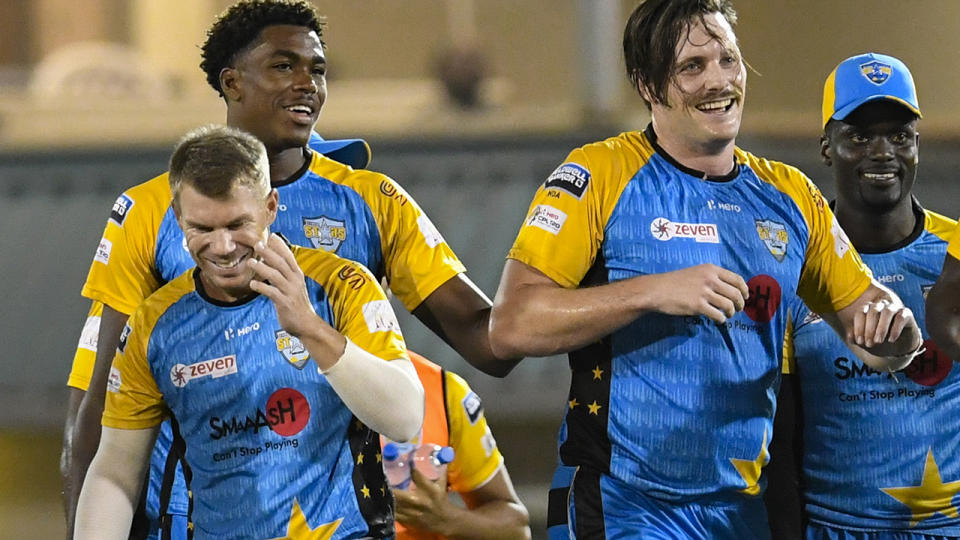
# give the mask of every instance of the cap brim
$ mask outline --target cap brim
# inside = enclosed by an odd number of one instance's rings
[[[850,114],[859,107],[868,102],[880,100],[887,100],[895,102],[903,106],[918,116],[918,118],[922,118],[922,115],[918,109],[906,101],[898,97],[887,94],[874,94],[876,95],[867,96],[857,100],[836,111],[830,118],[838,120],[843,120]]]
[[[308,144],[311,149],[320,153],[329,158],[349,166],[355,169],[362,169],[367,167],[371,159],[371,151],[369,145],[362,139],[347,139],[325,140],[318,137],[312,137]]]

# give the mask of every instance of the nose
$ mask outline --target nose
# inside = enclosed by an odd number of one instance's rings
[[[725,89],[729,84],[731,77],[730,71],[723,68],[718,61],[711,61],[706,64],[704,71],[704,86],[705,90],[714,91]]]
[[[309,70],[300,70],[298,73],[294,83],[294,88],[309,94],[316,94],[318,91],[318,84],[313,73]]]
[[[219,256],[227,256],[233,253],[236,249],[237,245],[230,231],[224,230],[219,230],[211,233],[213,237],[210,243],[210,248],[213,254]]]
[[[869,140],[868,150],[870,159],[877,161],[889,161],[895,159],[894,145],[884,136],[874,136]]]

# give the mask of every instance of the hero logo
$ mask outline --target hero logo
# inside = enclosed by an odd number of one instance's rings
[[[122,193],[116,200],[112,207],[109,219],[121,227],[127,215],[134,204],[134,200]]]
[[[236,355],[230,355],[222,357],[203,361],[188,365],[178,363],[171,368],[170,377],[173,384],[178,388],[182,388],[188,384],[191,380],[209,376],[212,378],[219,378],[231,374],[237,373]]]
[[[211,439],[218,440],[226,436],[243,433],[251,430],[258,434],[261,428],[267,428],[281,436],[288,437],[298,434],[305,428],[310,418],[310,406],[304,395],[295,389],[289,388],[281,388],[273,393],[267,400],[265,406],[256,409],[252,414],[241,417],[225,418],[214,416],[209,419],[210,433]]]
[[[834,249],[838,258],[842,258],[850,250],[850,242],[845,232],[834,217],[831,228],[831,232],[834,242]]]
[[[564,223],[567,218],[567,214],[549,205],[537,205],[526,221],[526,225],[540,228],[554,235],[558,234],[562,228]]]
[[[700,243],[719,243],[719,235],[717,226],[713,224],[681,223],[672,222],[664,218],[660,217],[653,220],[650,227],[651,232],[655,238],[661,241],[668,241],[674,238],[691,238]]]
[[[565,163],[556,169],[545,182],[545,189],[556,189],[564,191],[580,200],[582,197],[590,181],[591,175],[587,170],[579,165],[572,163]]]
[[[417,219],[417,225],[429,248],[434,248],[438,245],[444,243],[444,240],[441,234],[430,220],[425,214],[421,214]]]
[[[95,262],[99,262],[105,265],[108,264],[112,249],[112,243],[106,238],[101,238],[96,251],[94,259]]]
[[[244,326],[244,327],[235,329],[231,328],[224,330],[224,334],[225,340],[229,341],[229,340],[243,336],[260,329],[260,322],[254,322],[253,324]]]

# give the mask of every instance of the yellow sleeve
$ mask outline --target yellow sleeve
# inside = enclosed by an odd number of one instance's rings
[[[514,244],[507,257],[528,265],[542,272],[563,287],[572,288],[577,286],[593,264],[602,243],[605,225],[613,211],[617,200],[630,178],[642,165],[652,152],[651,147],[623,149],[626,145],[620,137],[573,150],[567,158],[547,179],[536,192]]]
[[[322,170],[325,176],[343,183],[358,193],[366,202],[371,211],[379,229],[386,276],[391,290],[408,310],[412,311],[439,287],[455,276],[467,270],[429,218],[410,195],[392,179],[382,174],[364,170],[353,170],[341,165],[339,170]],[[332,167],[324,162],[320,167]]]
[[[445,396],[449,427],[449,439],[455,453],[453,462],[448,465],[448,484],[452,490],[461,493],[471,492],[483,486],[496,474],[503,462],[503,457],[490,430],[484,415],[481,400],[461,377],[445,370]]]
[[[160,424],[169,414],[161,393],[149,368],[147,348],[155,317],[147,317],[147,311],[143,308],[138,308],[130,318],[121,333],[119,345],[111,367],[107,385],[106,399],[102,422],[104,426],[122,429],[144,429]]]
[[[955,228],[955,229],[948,245],[948,253],[956,259],[960,260],[960,226]]]
[[[389,301],[374,276],[362,265],[323,251],[293,246],[294,251],[305,275],[322,285],[327,294],[334,317],[334,328],[365,351],[384,360],[407,359],[406,347],[394,312]]]
[[[113,206],[82,290],[83,296],[103,303],[122,313],[129,315],[141,302],[161,285],[155,274],[155,251],[159,227],[171,199],[167,177],[167,173],[130,189],[119,196]]]
[[[103,307],[102,303],[94,301],[92,303],[79,338],[68,380],[67,385],[84,391],[88,389],[95,362],[100,323]]]
[[[751,165],[761,178],[773,183],[793,200],[805,219],[809,235],[804,263],[797,290],[798,294],[811,311],[818,313],[835,312],[849,305],[865,291],[871,283],[872,273],[863,262],[834,216],[818,188],[798,169],[779,163],[753,157],[747,154],[752,161]]]

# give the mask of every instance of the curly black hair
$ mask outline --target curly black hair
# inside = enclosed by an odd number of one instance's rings
[[[241,0],[224,11],[207,31],[207,38],[201,49],[202,62],[199,67],[205,72],[207,83],[224,98],[220,82],[220,73],[224,68],[232,65],[238,56],[254,42],[265,27],[276,25],[286,25],[303,26],[315,32],[321,40],[321,45],[325,48],[322,36],[322,29],[325,23],[325,18],[319,15],[311,4],[303,0]]]

